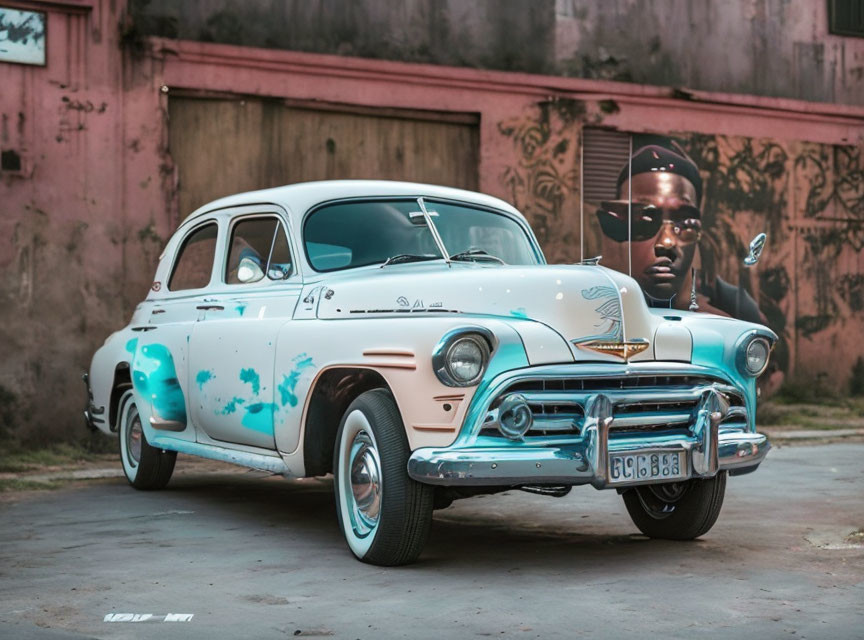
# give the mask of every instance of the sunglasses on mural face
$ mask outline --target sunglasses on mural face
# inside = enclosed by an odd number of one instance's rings
[[[692,205],[682,205],[669,213],[669,218],[664,218],[664,211],[654,205],[634,202],[630,206],[632,210],[631,217],[630,232],[632,241],[643,241],[653,239],[665,223],[671,225],[672,231],[681,243],[688,244],[699,240],[701,233],[701,211]],[[628,202],[623,201],[602,202],[597,214],[604,235],[617,242],[625,242],[628,237]]]

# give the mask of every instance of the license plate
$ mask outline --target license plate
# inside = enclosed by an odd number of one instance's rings
[[[648,481],[659,479],[675,480],[686,476],[684,452],[642,452],[644,453],[621,454],[609,454],[609,470],[610,484]]]

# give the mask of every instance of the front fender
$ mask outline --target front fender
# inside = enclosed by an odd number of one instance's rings
[[[468,406],[485,381],[506,370],[530,366],[522,336],[507,322],[488,316],[459,315],[444,317],[372,318],[344,320],[306,321],[286,327],[277,344],[276,381],[292,380],[291,391],[297,398],[296,406],[286,406],[286,421],[276,428],[277,448],[287,456],[300,451],[306,428],[310,400],[318,382],[326,371],[336,368],[368,369],[377,372],[390,388],[399,407],[410,447],[447,446],[454,441],[462,426]],[[481,327],[494,335],[496,343],[485,374],[479,385],[464,387],[445,386],[435,373],[432,360],[436,345],[447,333],[464,327]],[[297,362],[312,363],[295,377],[291,374]],[[335,340],[336,335],[350,335],[350,340]],[[293,345],[303,345],[301,350]]]
[[[753,334],[761,335],[769,339],[772,345],[776,343],[777,335],[765,326],[729,318],[705,314],[688,313],[684,321],[693,336],[692,363],[722,371],[734,385],[744,392],[747,402],[747,417],[748,427],[751,432],[756,430],[755,420],[757,401],[757,379],[742,372],[738,365],[738,353],[743,341]]]

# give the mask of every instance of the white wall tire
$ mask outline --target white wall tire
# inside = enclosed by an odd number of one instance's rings
[[[122,396],[119,404],[120,412],[118,433],[120,441],[119,446],[122,466],[128,481],[134,486],[138,471],[140,459],[140,440],[138,444],[138,458],[131,454],[130,449],[134,439],[131,432],[138,431],[141,438],[143,436],[139,413],[131,391]]]
[[[406,564],[415,561],[422,551],[431,523],[433,488],[414,481],[407,475],[407,462],[410,452],[401,417],[391,394],[382,388],[360,394],[345,412],[336,440],[334,451],[334,489],[339,523],[348,546],[358,559],[371,564],[390,566]]]
[[[128,481],[136,489],[149,490],[160,489],[166,486],[172,475],[176,459],[176,452],[164,451],[150,446],[144,433],[140,414],[132,391],[127,391],[121,398],[119,404],[119,421],[118,430],[120,455],[122,467]]]

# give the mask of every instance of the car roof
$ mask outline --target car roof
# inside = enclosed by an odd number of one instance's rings
[[[272,188],[235,194],[213,201],[197,209],[185,219],[184,223],[204,214],[217,210],[231,207],[267,203],[274,203],[284,206],[292,217],[294,223],[299,225],[301,217],[311,208],[327,201],[351,198],[404,196],[409,197],[425,197],[457,200],[506,211],[525,221],[521,213],[505,201],[482,193],[442,186],[418,183],[383,180],[331,180],[300,183]]]

